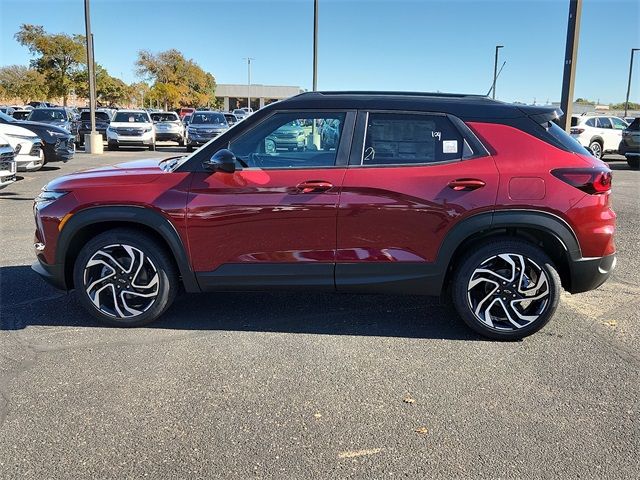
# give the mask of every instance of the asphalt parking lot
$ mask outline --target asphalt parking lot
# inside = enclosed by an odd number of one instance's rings
[[[134,158],[170,156],[183,149],[161,146],[157,152],[130,150],[95,156],[79,152],[69,164],[48,164],[42,171],[20,174],[21,180],[0,192],[1,217],[0,418],[0,478],[306,478],[637,478],[640,471],[640,334],[640,254],[640,171],[630,171],[622,158],[609,158],[614,174],[614,206],[618,214],[618,266],[612,278],[599,290],[581,295],[564,295],[556,316],[543,331],[521,342],[503,343],[483,340],[469,331],[446,305],[421,297],[364,296],[287,293],[181,296],[160,321],[144,329],[103,328],[85,313],[72,296],[53,290],[31,271],[33,229],[32,200],[42,186],[57,175]]]

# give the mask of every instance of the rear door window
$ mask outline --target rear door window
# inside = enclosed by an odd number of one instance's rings
[[[361,165],[392,165],[425,164],[462,159],[464,149],[468,148],[461,134],[446,116],[438,115],[403,113],[377,113],[373,112],[369,115]]]
[[[597,124],[599,128],[609,129],[613,129],[610,121],[609,118],[605,117],[601,117],[597,118]]]

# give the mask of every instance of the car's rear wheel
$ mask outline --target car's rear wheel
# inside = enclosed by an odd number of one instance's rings
[[[174,264],[164,249],[152,238],[140,232],[127,229],[115,229],[102,233],[91,240],[81,249],[74,266],[74,283],[80,303],[93,315],[100,320],[111,325],[129,327],[145,325],[159,317],[172,303],[178,288],[178,278]]]
[[[596,158],[601,159],[603,155],[603,148],[600,142],[596,141],[592,141],[589,146],[589,148],[592,153]]]
[[[464,322],[471,328],[485,337],[502,340],[513,340],[522,338],[537,332],[551,319],[558,305],[561,286],[560,278],[552,261],[541,249],[527,242],[515,239],[502,238],[490,241],[471,251],[463,258],[454,275],[452,294],[454,305]]]
[[[626,156],[627,164],[628,162],[629,167],[633,169],[637,169],[640,168],[640,157],[638,156]]]

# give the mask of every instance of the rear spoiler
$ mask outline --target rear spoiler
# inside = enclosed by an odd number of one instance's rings
[[[519,106],[519,109],[526,115],[539,124],[544,124],[550,121],[556,120],[562,117],[565,113],[559,107],[545,106]]]

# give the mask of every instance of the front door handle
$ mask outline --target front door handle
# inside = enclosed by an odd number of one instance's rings
[[[483,187],[487,184],[484,181],[477,179],[464,178],[466,179],[459,179],[453,180],[448,183],[448,186],[452,189],[456,191],[468,191],[478,189]]]
[[[333,184],[329,182],[320,180],[310,180],[299,183],[296,187],[296,190],[300,193],[318,193],[325,192],[333,188]]]

